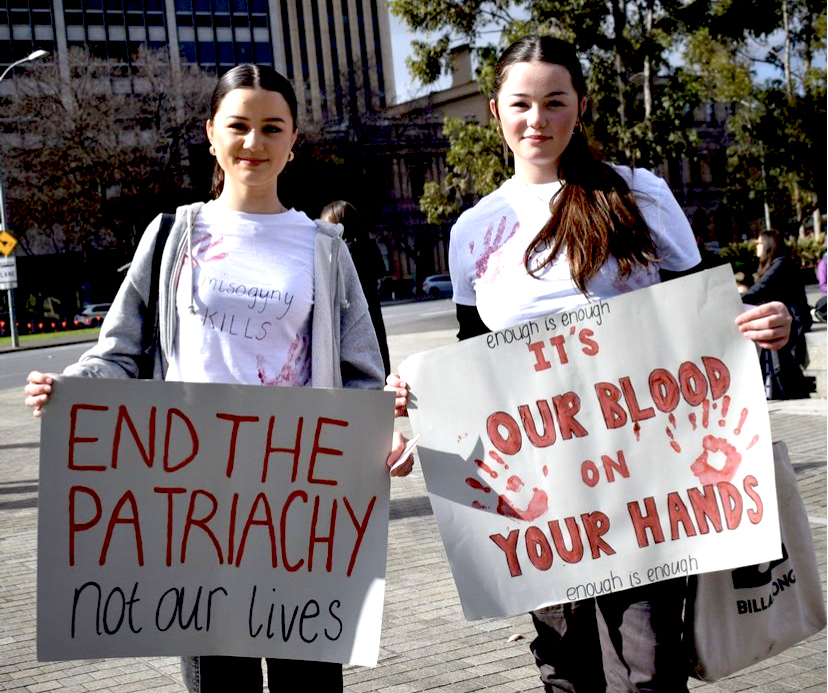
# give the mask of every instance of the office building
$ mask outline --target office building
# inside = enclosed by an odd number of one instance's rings
[[[353,112],[379,111],[394,101],[394,85],[388,10],[384,0],[4,0],[0,8],[0,70],[37,49],[44,49],[56,55],[63,74],[68,76],[67,52],[72,46],[87,46],[94,56],[116,60],[128,66],[142,45],[157,49],[168,47],[173,65],[195,65],[220,74],[238,63],[251,62],[273,66],[292,80],[300,103],[300,112],[304,121],[321,122],[342,118]]]

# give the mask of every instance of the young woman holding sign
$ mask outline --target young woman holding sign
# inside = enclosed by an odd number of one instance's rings
[[[206,129],[216,163],[213,181],[214,200],[178,208],[161,258],[158,308],[160,345],[156,352],[154,378],[172,381],[230,383],[270,386],[380,388],[383,382],[383,364],[368,309],[354,266],[340,235],[341,227],[309,219],[304,213],[283,206],[276,190],[279,176],[292,157],[296,134],[297,100],[288,80],[270,68],[243,64],[226,73],[215,88]],[[156,241],[161,218],[150,224],[103,326],[97,344],[65,371],[65,375],[112,378],[138,377]],[[183,660],[184,677],[190,691],[262,691],[261,661],[257,658],[188,657]],[[271,691],[302,678],[316,691],[342,691],[341,664],[270,659],[266,660]],[[38,417],[54,386],[53,375],[33,371],[28,377],[25,402]],[[396,433],[387,462],[389,469],[404,451],[404,440]],[[410,458],[391,472],[395,475],[409,474],[413,462]]]
[[[452,229],[449,259],[461,339],[512,326],[551,313],[575,308],[694,271],[700,262],[693,232],[665,182],[649,172],[598,162],[588,146],[582,125],[587,109],[584,76],[573,46],[554,38],[529,36],[508,47],[497,65],[495,92],[489,104],[505,142],[514,155],[515,175],[461,216]],[[688,666],[681,641],[685,580],[674,580],[546,609],[532,615],[539,635],[531,645],[547,691],[600,691],[686,691]],[[743,334],[765,348],[777,348],[786,342],[791,318],[782,303],[769,303],[742,314],[736,321]],[[397,391],[397,414],[404,415],[408,396],[407,385],[392,373],[387,388]]]

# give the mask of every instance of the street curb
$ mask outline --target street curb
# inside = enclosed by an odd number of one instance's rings
[[[10,353],[58,346],[85,343],[96,342],[98,338],[97,335],[92,336],[88,335],[83,337],[79,336],[75,337],[68,336],[61,336],[28,342],[21,342],[20,346],[16,347],[8,346],[0,346],[0,353]]]

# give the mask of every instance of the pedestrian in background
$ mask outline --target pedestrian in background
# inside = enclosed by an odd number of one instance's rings
[[[323,220],[336,224],[342,224],[344,228],[343,237],[350,252],[359,277],[362,288],[368,304],[369,311],[378,341],[386,376],[390,375],[390,362],[386,332],[382,315],[379,293],[379,280],[385,273],[385,265],[376,243],[371,240],[358,211],[352,204],[344,200],[336,200],[325,206],[320,215]]]
[[[548,314],[578,307],[698,270],[700,257],[690,225],[666,183],[648,171],[601,163],[589,149],[583,126],[588,107],[582,68],[573,45],[550,37],[529,36],[511,45],[499,59],[490,108],[505,142],[514,155],[515,175],[460,216],[451,232],[449,261],[461,339],[508,327]],[[546,690],[583,693],[645,691],[676,693],[687,691],[688,667],[686,647],[682,642],[686,580],[669,580],[592,599],[550,607],[531,614],[538,634],[531,646]],[[737,317],[737,325],[746,336],[765,348],[777,348],[787,341],[791,317],[781,302],[761,305]],[[386,388],[397,392],[397,414],[404,414],[408,396],[407,385],[393,373]]]
[[[215,89],[206,130],[215,164],[212,201],[180,207],[164,247],[159,276],[159,344],[155,355],[155,380],[302,387],[382,388],[383,362],[355,268],[336,228],[281,204],[276,183],[287,163],[294,158],[292,148],[296,140],[297,101],[290,83],[272,68],[241,64],[222,75]],[[64,371],[64,375],[109,378],[138,378],[143,331],[154,327],[142,324],[150,293],[152,260],[161,217],[146,229],[126,277],[103,324],[97,344]],[[182,658],[182,671],[188,690],[196,692],[263,691],[260,658],[203,656]],[[341,665],[337,663],[266,659],[270,691],[294,690],[297,681],[305,681],[310,689],[326,693],[343,690]],[[29,374],[25,402],[38,417],[55,384],[54,376],[35,371]],[[389,468],[404,450],[404,438],[393,432],[393,445],[387,461]],[[224,316],[243,316],[247,326],[243,334],[225,327],[233,322]],[[255,295],[216,288],[230,285],[256,287]],[[401,476],[411,471],[411,459],[392,473]]]
[[[828,293],[828,273],[826,265],[828,261],[824,252],[817,265],[816,272],[819,287],[822,294],[817,300],[811,314],[814,321],[826,323],[826,305],[828,301],[825,294]]]
[[[812,319],[800,271],[796,261],[790,257],[790,250],[776,230],[761,232],[756,242],[755,250],[759,263],[751,287],[740,285],[743,302],[750,305],[759,305],[778,300],[786,305],[793,319],[790,336],[787,342],[778,350],[760,349],[760,359],[767,399],[774,400],[807,398],[813,390],[812,384],[803,373],[809,362],[805,334],[810,330]]]

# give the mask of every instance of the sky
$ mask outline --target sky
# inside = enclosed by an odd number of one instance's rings
[[[410,53],[410,44],[413,39],[426,40],[428,35],[422,34],[416,34],[409,31],[396,16],[389,12],[391,36],[391,43],[393,58],[396,95],[396,102],[400,103],[426,94],[435,90],[446,88],[450,85],[450,77],[446,76],[434,85],[425,87],[412,81],[405,63],[405,59]]]

